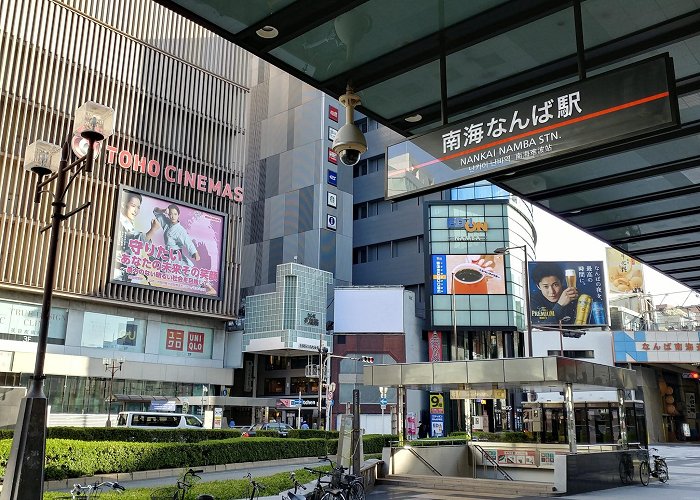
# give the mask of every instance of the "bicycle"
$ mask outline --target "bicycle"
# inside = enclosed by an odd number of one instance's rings
[[[643,485],[648,486],[650,477],[651,476],[658,478],[661,483],[666,483],[669,478],[668,467],[664,458],[659,455],[648,453],[653,458],[654,464],[653,469],[650,469],[650,464],[648,458],[642,461],[640,465],[640,479]],[[655,448],[650,448],[648,452],[655,451],[659,450]]]
[[[259,497],[259,493],[265,490],[265,486],[262,484],[254,480],[253,479],[250,472],[243,476],[248,479],[250,484],[252,487],[251,494],[248,500],[254,500],[257,494]]]
[[[305,467],[304,469],[316,475],[317,475],[317,482],[311,494],[311,500],[347,500],[346,497],[341,488],[337,488],[332,486],[329,481],[324,483],[320,479],[328,475],[326,471]]]
[[[344,473],[349,469],[340,465],[334,465],[333,461],[327,457],[318,457],[322,460],[328,461],[331,466],[331,479],[330,483],[331,487],[342,489],[347,500],[364,500],[365,498],[364,482],[362,477]]]
[[[287,495],[282,495],[282,500],[306,500],[306,496],[298,495],[297,493],[299,489],[306,490],[307,488],[298,481],[294,472],[292,471],[290,474],[290,480],[292,481],[294,490],[292,493],[291,491],[287,492]]]
[[[621,454],[619,465],[619,474],[622,484],[632,484],[633,480],[634,468],[632,457],[629,453],[626,452]]]
[[[70,492],[72,500],[86,500],[99,497],[103,487],[106,487],[121,492],[126,489],[118,483],[106,481],[101,483],[97,482],[90,484],[80,485],[82,484],[74,484]]]
[[[202,470],[195,470],[190,468],[183,474],[182,478],[178,480],[176,485],[158,489],[151,494],[151,500],[185,500],[187,493],[201,478],[200,474],[204,471]],[[196,500],[214,500],[213,496],[206,494],[201,494],[197,496]]]

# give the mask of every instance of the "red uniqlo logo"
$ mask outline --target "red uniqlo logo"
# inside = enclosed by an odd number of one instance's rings
[[[184,331],[180,330],[168,329],[166,339],[166,349],[168,350],[183,351],[184,335]]]
[[[204,347],[204,333],[196,332],[188,332],[188,345],[187,349],[189,353],[190,352],[203,353]]]

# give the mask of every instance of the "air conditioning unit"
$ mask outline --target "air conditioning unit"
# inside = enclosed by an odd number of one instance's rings
[[[537,400],[537,393],[533,391],[529,391],[527,394],[527,402],[536,402]]]

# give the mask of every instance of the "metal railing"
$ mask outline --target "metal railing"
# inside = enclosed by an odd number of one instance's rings
[[[480,452],[484,469],[484,474],[488,469],[488,465],[491,464],[495,471],[499,472],[505,480],[513,481],[513,478],[498,464],[497,460],[493,458],[490,454],[479,445],[472,443],[473,447]],[[477,478],[476,471],[477,464],[475,459],[473,465],[473,477]]]

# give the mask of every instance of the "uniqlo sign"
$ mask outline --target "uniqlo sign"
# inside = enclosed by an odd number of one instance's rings
[[[187,348],[188,352],[204,353],[205,334],[200,332],[188,332],[188,341]]]
[[[168,329],[166,339],[166,350],[182,351],[184,343],[184,331],[182,330]]]

